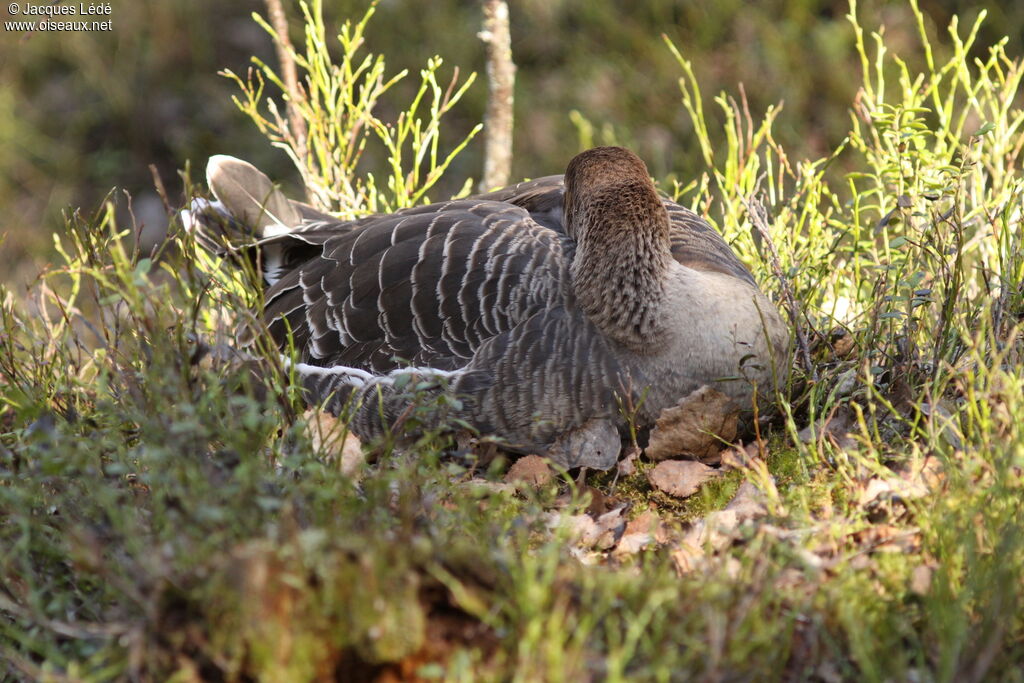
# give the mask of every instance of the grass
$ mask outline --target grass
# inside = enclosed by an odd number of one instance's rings
[[[1024,396],[1020,333],[1024,255],[1021,249],[1021,62],[1000,44],[971,62],[976,27],[951,26],[952,59],[936,64],[923,27],[919,36],[929,69],[912,74],[879,33],[867,34],[851,4],[851,25],[863,61],[862,88],[851,106],[850,135],[836,154],[813,160],[791,160],[773,138],[784,114],[750,115],[741,96],[718,96],[716,115],[706,111],[698,77],[680,52],[682,104],[696,123],[709,172],[687,185],[665,186],[716,224],[776,299],[788,287],[806,344],[781,416],[765,434],[763,466],[741,468],[682,504],[652,496],[643,474],[592,479],[593,491],[564,478],[541,490],[513,492],[485,483],[501,477],[501,462],[486,467],[456,453],[442,435],[430,434],[409,449],[392,448],[353,472],[344,468],[337,447],[317,438],[272,353],[263,362],[259,384],[216,360],[250,299],[237,284],[198,257],[184,237],[155,254],[132,253],[108,203],[93,215],[71,215],[61,263],[45,271],[26,301],[4,292],[0,315],[0,660],[11,680],[309,680],[344,675],[456,680],[705,679],[1020,680],[1024,653],[1024,497],[1022,491]],[[588,565],[567,528],[549,528],[550,511],[566,517],[592,504],[596,492],[661,514],[667,538],[631,555],[590,549]],[[767,514],[697,548],[692,566],[679,563],[680,539],[727,502],[742,479],[755,483],[768,499]],[[447,156],[439,153],[418,176],[405,167],[381,185],[348,175],[369,210],[415,201]],[[841,444],[822,418],[848,415],[854,444]],[[305,167],[307,173],[355,173],[328,159]],[[345,61],[317,72],[332,82],[352,65]],[[765,237],[752,221],[757,204],[766,208]],[[840,157],[857,172],[839,175],[831,162]],[[348,103],[345,116],[379,116]],[[372,128],[343,117],[332,125]],[[344,60],[378,64],[344,51]],[[321,116],[313,99],[304,115]]]

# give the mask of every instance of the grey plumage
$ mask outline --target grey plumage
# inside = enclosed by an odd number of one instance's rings
[[[641,160],[622,148],[596,148],[574,158],[564,177],[550,176],[481,195],[343,223],[287,200],[255,168],[227,157],[212,158],[207,178],[218,204],[196,202],[186,218],[207,248],[224,251],[226,241],[258,255],[266,279],[264,317],[273,340],[284,349],[290,334],[300,354],[297,370],[311,399],[336,412],[353,401],[352,426],[361,438],[376,437],[408,411],[411,388],[435,405],[431,419],[460,420],[506,439],[512,449],[550,454],[568,467],[582,462],[569,446],[572,430],[592,431],[605,441],[625,422],[619,404],[638,406],[633,417],[640,425],[653,423],[660,411],[703,384],[710,384],[749,407],[754,384],[767,391],[786,373],[788,333],[775,308],[757,289],[752,277],[714,229],[690,211],[657,195]],[[609,445],[599,464],[609,467],[619,450]]]

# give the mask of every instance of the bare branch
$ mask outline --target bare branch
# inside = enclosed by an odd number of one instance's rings
[[[299,103],[305,98],[299,85],[296,64],[293,56],[294,50],[289,35],[287,17],[281,0],[265,0],[271,25],[278,36],[274,43],[288,97],[287,110],[289,125],[294,140],[297,157],[303,164],[307,164],[307,130],[305,121],[299,109]]]
[[[513,115],[515,68],[512,58],[510,38],[508,4],[503,0],[483,0],[484,18],[484,30],[478,35],[487,47],[487,71],[489,87],[489,95],[485,118],[485,152],[484,173],[479,186],[481,191],[507,185],[509,181],[512,153]]]

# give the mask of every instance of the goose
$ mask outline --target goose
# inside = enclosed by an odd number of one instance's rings
[[[264,330],[282,350],[294,347],[298,357],[289,360],[309,402],[335,414],[345,413],[355,434],[365,441],[383,436],[409,416],[415,398],[421,423],[459,424],[498,438],[510,452],[543,454],[563,467],[611,468],[619,457],[623,428],[652,426],[662,411],[706,384],[725,395],[749,415],[755,393],[768,398],[787,377],[790,334],[778,311],[718,232],[699,216],[658,193],[642,159],[621,147],[596,147],[573,157],[563,174],[543,177],[487,193],[353,220],[339,220],[286,197],[256,167],[230,156],[213,156],[207,164],[207,183],[215,200],[195,199],[182,216],[184,225],[212,254],[247,256],[262,272]],[[250,344],[256,333],[243,330],[239,341]]]

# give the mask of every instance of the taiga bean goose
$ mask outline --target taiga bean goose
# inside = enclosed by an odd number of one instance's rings
[[[218,155],[208,162],[208,184],[217,202],[194,201],[184,220],[209,250],[256,255],[265,281],[264,319],[275,342],[285,349],[290,334],[300,355],[295,367],[312,402],[322,402],[335,413],[352,404],[352,428],[363,439],[376,437],[408,411],[412,387],[429,400],[445,395],[458,400],[435,400],[439,419],[465,421],[483,433],[501,436],[513,450],[546,454],[564,466],[610,467],[618,457],[624,405],[633,405],[636,425],[652,425],[659,413],[702,385],[710,385],[749,410],[755,385],[767,394],[787,372],[789,333],[777,311],[718,233],[694,213],[658,195],[643,162],[626,148],[598,147],[572,158],[564,176],[549,176],[486,194],[343,222],[286,199],[261,172],[239,160]]]

